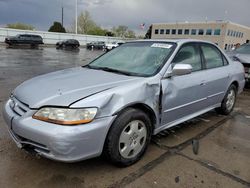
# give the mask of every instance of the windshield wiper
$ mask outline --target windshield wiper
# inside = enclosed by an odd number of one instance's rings
[[[133,74],[128,72],[121,71],[116,69],[114,69],[107,67],[99,67],[95,69],[97,69],[107,71],[107,72],[111,72],[125,75],[132,76],[133,76]]]
[[[81,67],[90,68],[91,69],[93,67],[88,64]]]
[[[100,67],[92,66],[88,64],[89,65],[82,66],[84,67],[97,70],[101,70],[109,72],[111,72],[124,75],[133,76],[143,76],[141,75],[136,73],[132,73],[118,70],[117,69],[113,69],[108,67]]]

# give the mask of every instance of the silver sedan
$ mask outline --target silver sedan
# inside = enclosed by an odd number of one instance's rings
[[[138,161],[144,153],[150,141],[150,136],[214,109],[219,113],[226,115],[230,113],[234,108],[236,97],[243,89],[245,83],[243,66],[239,63],[233,62],[215,45],[209,42],[194,40],[145,40],[129,42],[103,55],[86,66],[55,72],[40,76],[24,82],[13,91],[3,110],[4,117],[7,123],[9,132],[18,147],[32,151],[42,156],[55,160],[66,162],[73,162],[99,156],[103,153],[112,162],[119,165],[128,166]]]
[[[243,65],[245,69],[245,74],[246,84],[250,85],[250,43],[247,43],[240,46],[240,47],[230,52],[228,52],[229,57],[235,61],[237,61],[243,64]]]

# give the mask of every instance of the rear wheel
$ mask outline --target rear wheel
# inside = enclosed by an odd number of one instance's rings
[[[217,112],[224,115],[228,115],[233,109],[235,105],[236,100],[237,90],[235,85],[231,85],[228,90],[221,104],[221,107],[217,108],[216,109]]]
[[[107,137],[104,149],[104,153],[107,158],[112,162],[118,165],[123,166],[128,166],[138,161],[143,155],[146,149],[151,137],[151,122],[147,115],[140,110],[132,109],[134,108],[129,108],[119,115],[113,124],[111,128]]]

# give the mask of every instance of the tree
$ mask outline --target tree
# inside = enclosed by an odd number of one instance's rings
[[[141,35],[140,35],[135,38],[139,39],[145,39],[145,36]]]
[[[66,30],[65,29],[60,22],[54,22],[52,26],[50,27],[48,31],[51,32],[57,32],[66,33]]]
[[[129,30],[127,26],[121,25],[117,27],[113,27],[113,28],[112,30],[116,37],[131,38],[135,38],[136,36],[135,37],[135,32],[131,30]]]
[[[117,28],[115,27],[113,27],[112,31],[113,31],[116,37],[125,37],[126,33],[128,29],[128,28],[129,27],[122,25],[118,26]]]
[[[104,36],[106,35],[107,30],[105,30],[98,26],[95,27],[91,29],[93,30],[89,30],[87,34],[91,35],[95,35]]]
[[[152,26],[151,24],[146,34],[145,35],[145,39],[151,39],[152,27]]]
[[[134,31],[130,30],[128,30],[125,35],[125,38],[136,38],[135,33]]]
[[[34,26],[27,24],[16,22],[18,23],[7,24],[6,28],[18,29],[27,30],[33,30],[36,28]]]
[[[121,25],[116,28],[115,26],[112,30],[112,31],[107,30],[102,28],[95,23],[90,14],[88,11],[84,11],[83,13],[82,11],[78,17],[78,26],[77,30],[79,34],[94,35],[105,36],[109,36],[114,37],[112,36],[131,38],[135,38],[135,33],[131,30],[129,30],[127,26],[125,26]],[[72,25],[73,27],[70,28],[70,32],[74,32],[74,28],[75,28],[73,23]]]
[[[89,12],[88,11],[84,11],[83,13],[82,11],[78,17],[78,29],[77,29],[79,34],[93,35],[106,36],[114,36],[114,34],[112,32],[105,29],[103,29],[95,23],[95,22],[92,18]],[[69,29],[71,33],[75,32],[75,22],[70,29]]]
[[[101,28],[98,28],[97,24],[93,21],[89,12],[87,11],[83,11],[85,12],[81,12],[81,13],[78,17],[78,33],[81,34],[88,34],[93,33],[94,30],[97,29],[99,30]]]
[[[114,37],[115,35],[112,31],[108,31],[108,29],[105,34],[105,36],[107,36]]]

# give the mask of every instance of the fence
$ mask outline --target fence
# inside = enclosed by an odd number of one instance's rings
[[[86,43],[94,41],[103,41],[107,43],[115,42],[116,41],[118,42],[126,40],[126,39],[119,38],[115,37],[99,36],[91,35],[84,35],[69,33],[59,33],[51,32],[37,31],[23,30],[4,28],[0,28],[0,42],[4,42],[5,38],[5,37],[14,36],[18,34],[32,34],[39,35],[43,38],[43,42],[46,44],[55,44],[59,41],[69,39],[75,39],[79,41],[81,45],[86,45]]]

